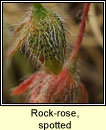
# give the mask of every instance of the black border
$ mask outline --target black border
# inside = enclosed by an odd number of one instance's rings
[[[104,79],[105,75],[104,68],[104,59],[103,61],[103,73],[104,71],[103,75],[103,104],[95,104],[83,103],[85,104],[81,103],[80,104],[78,103],[68,104],[64,103],[60,104],[62,103],[54,104],[56,103],[45,103],[47,104],[43,103],[39,103],[41,104],[35,103],[37,104],[31,103],[9,103],[5,104],[1,103],[3,102],[3,78],[2,80],[3,76],[3,72],[2,70],[2,74],[1,76],[2,82],[1,86],[2,90],[1,93],[2,97],[1,97],[2,99],[0,103],[0,106],[106,106],[105,100],[104,99],[105,99],[104,95],[105,97],[104,93],[105,89],[104,84]],[[3,7],[3,3],[34,3],[34,0],[33,2],[27,1],[23,2],[25,1],[18,1],[20,2],[12,1],[14,2],[10,1],[12,2],[8,1],[1,1],[2,4],[0,5]],[[94,2],[90,1],[88,1],[86,2],[89,3],[103,3],[103,27],[104,27],[104,9],[105,1],[97,2],[99,1],[92,1]],[[103,29],[103,60],[104,58],[105,49],[104,46],[104,30],[105,32],[104,28]],[[2,18],[1,16],[2,20],[2,24],[1,26],[2,32],[2,40],[3,38],[3,8],[2,9]],[[71,1],[62,2],[60,1],[61,2],[57,1],[59,2],[55,1],[50,2],[53,3],[71,3]],[[3,61],[3,46],[2,47],[1,53],[2,55],[1,60]],[[85,3],[86,1],[81,1],[81,2],[76,1],[72,1],[73,4],[74,2],[81,3]],[[45,3],[49,3],[50,1],[45,2],[41,1],[37,1],[36,3],[38,2]],[[3,62],[2,63],[2,67],[1,69],[3,70]],[[2,43],[4,42],[2,41],[1,41]]]

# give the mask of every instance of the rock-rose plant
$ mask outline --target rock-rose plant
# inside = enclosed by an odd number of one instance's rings
[[[86,21],[90,5],[90,3],[85,3],[81,22],[79,34],[77,39],[74,45],[74,47],[69,58],[67,59],[65,63],[64,64],[65,49],[66,43],[63,24],[62,23],[60,19],[53,13],[45,8],[39,3],[35,3],[34,6],[34,10],[33,8],[32,13],[27,21],[28,22],[24,22],[16,29],[12,42],[16,42],[15,47],[13,47],[10,53],[11,54],[15,53],[18,48],[21,47],[22,51],[27,55],[28,55],[29,60],[36,59],[42,63],[44,67],[44,70],[36,72],[37,73],[33,74],[27,79],[12,91],[13,96],[14,95],[18,95],[23,94],[27,97],[26,98],[25,102],[32,103],[87,103],[88,101],[88,96],[87,92],[85,88],[76,77],[76,67],[78,56],[78,54],[84,34]]]

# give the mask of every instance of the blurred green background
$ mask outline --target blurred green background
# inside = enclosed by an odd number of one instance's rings
[[[78,65],[78,73],[81,81],[85,86],[88,92],[89,98],[89,103],[103,103],[103,4],[101,3],[92,3],[89,13],[88,18],[86,29],[86,31],[81,48],[80,53],[80,57]],[[30,75],[36,71],[38,69],[33,69],[33,67],[21,53],[18,49],[17,53],[12,57],[6,57],[6,53],[10,45],[9,43],[9,39],[11,38],[13,31],[17,24],[21,22],[27,14],[25,13],[31,9],[32,3],[3,3],[3,103],[23,103],[24,101],[24,97],[22,96],[12,96],[11,94],[11,90],[22,82]],[[83,3],[44,3],[45,6],[53,10],[53,11],[58,13],[64,20],[67,38],[67,46],[71,46],[75,41],[77,37],[79,31],[80,23],[83,7]],[[70,49],[67,49],[67,57],[68,57],[70,53]]]

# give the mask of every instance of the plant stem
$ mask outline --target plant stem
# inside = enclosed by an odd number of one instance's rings
[[[85,3],[84,8],[84,9],[81,22],[79,34],[77,39],[74,45],[74,46],[71,56],[68,58],[71,60],[76,57],[79,51],[82,41],[84,35],[86,22],[88,14],[89,8],[91,3]]]
[[[84,35],[86,23],[87,18],[89,9],[91,3],[85,3],[84,5],[84,9],[81,22],[79,34],[77,39],[74,45],[73,51],[72,52],[64,67],[70,69],[70,70],[73,75],[76,69],[76,67],[78,56],[79,50],[81,46],[82,40]]]
[[[34,8],[38,9],[43,8],[44,8],[41,3],[33,3]]]

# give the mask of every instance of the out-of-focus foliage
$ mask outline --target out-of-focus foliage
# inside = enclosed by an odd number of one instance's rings
[[[103,103],[103,4],[99,3],[92,3],[89,13],[85,35],[80,52],[80,58],[78,68],[80,79],[87,89],[89,97],[89,103]],[[23,20],[25,15],[27,15],[26,11],[29,11],[32,5],[31,3],[3,3],[3,103],[19,103],[23,102],[23,97],[16,97],[11,95],[11,89],[12,89],[18,85],[28,76],[36,71],[30,63],[28,65],[28,61],[19,51],[11,58],[12,57],[7,57],[6,54],[8,47],[12,44],[8,42],[16,25],[17,24]],[[83,9],[83,3],[52,3],[44,3],[44,5],[59,13],[60,16],[64,19],[64,23],[66,26],[67,37],[68,41],[67,45],[70,47],[71,44],[74,44],[75,40],[76,40],[79,29],[82,11]],[[70,51],[68,48],[67,52],[67,56],[69,55]]]

